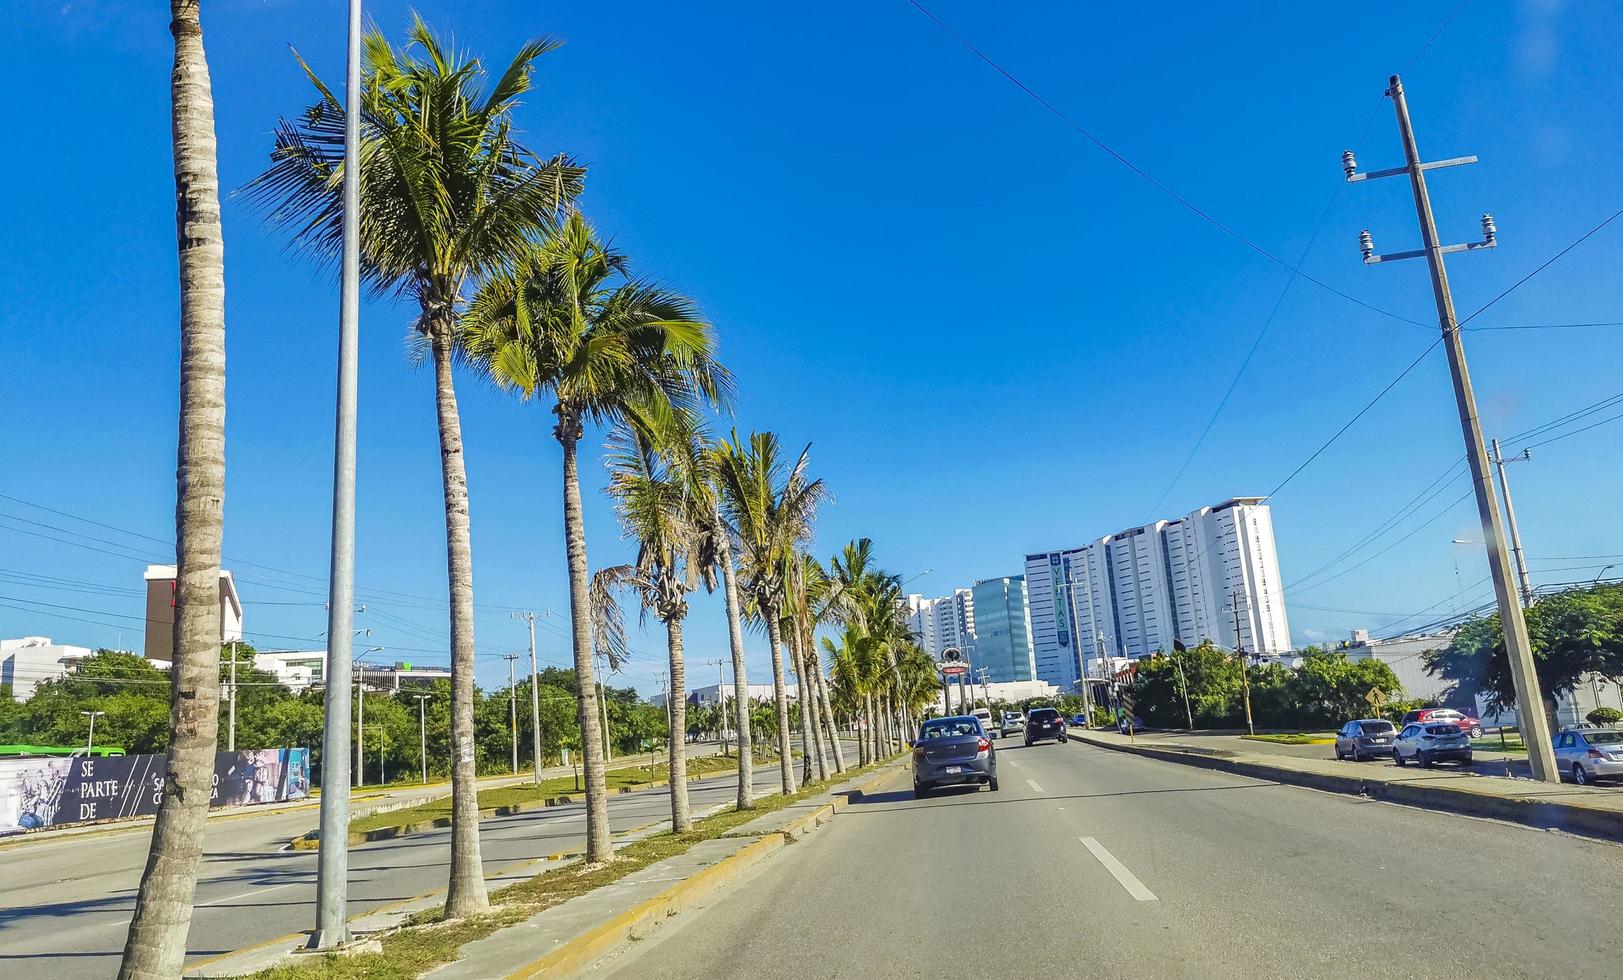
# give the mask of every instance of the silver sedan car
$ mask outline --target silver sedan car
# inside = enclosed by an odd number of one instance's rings
[[[978,718],[971,716],[953,716],[926,720],[922,725],[912,753],[913,778],[915,795],[922,798],[937,788],[950,785],[973,785],[984,784],[995,793],[998,789],[996,753]]]
[[[1559,771],[1564,778],[1570,778],[1579,785],[1591,785],[1603,779],[1623,778],[1623,731],[1611,729],[1571,729],[1560,732],[1553,740],[1556,759]]]

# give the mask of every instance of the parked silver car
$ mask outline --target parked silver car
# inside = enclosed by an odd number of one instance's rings
[[[1453,724],[1411,723],[1400,731],[1393,743],[1391,753],[1396,764],[1401,767],[1411,760],[1423,767],[1429,767],[1437,761],[1456,761],[1468,766],[1472,761],[1472,750],[1469,737],[1459,726]]]
[[[1360,719],[1347,722],[1336,735],[1334,751],[1337,759],[1350,759],[1357,762],[1390,754],[1392,745],[1397,733],[1396,725],[1383,719]]]
[[[952,716],[924,721],[912,752],[913,779],[915,796],[922,798],[937,788],[948,785],[985,784],[995,793],[998,789],[997,763],[995,750],[979,719],[973,716]]]
[[[1623,731],[1597,728],[1565,729],[1554,737],[1554,750],[1559,771],[1563,777],[1570,778],[1579,785],[1591,785],[1603,779],[1623,778]]]
[[[1021,712],[1009,711],[1004,711],[1002,717],[1002,722],[1000,733],[1003,737],[1023,735],[1025,720]]]

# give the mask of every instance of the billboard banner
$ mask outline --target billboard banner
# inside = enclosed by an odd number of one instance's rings
[[[63,825],[156,814],[161,800],[167,760],[165,755],[43,757],[0,759],[0,835]],[[309,752],[304,747],[223,752],[216,754],[211,807],[234,806],[303,799],[310,795]]]

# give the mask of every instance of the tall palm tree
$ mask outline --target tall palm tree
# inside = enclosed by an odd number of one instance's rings
[[[700,454],[691,464],[694,471],[704,475],[704,496],[709,504],[714,545],[715,565],[721,569],[721,582],[727,618],[734,684],[733,707],[738,746],[738,762],[736,808],[742,810],[753,809],[753,754],[752,723],[742,625],[743,618],[732,546],[732,530],[724,521],[721,509],[721,489],[719,481],[720,445],[706,438],[692,442]]]
[[[118,975],[125,978],[179,976],[186,949],[217,747],[219,680],[219,588],[224,486],[225,344],[223,247],[211,82],[202,40],[199,0],[171,0],[170,30],[175,44],[171,84],[172,131],[179,253],[181,368],[179,441],[177,455],[176,576],[167,775]]]
[[[687,832],[692,826],[686,781],[685,735],[687,730],[683,622],[688,612],[687,594],[699,586],[701,576],[713,578],[715,565],[712,509],[705,493],[707,479],[690,465],[702,458],[693,446],[697,434],[686,424],[655,435],[623,423],[617,426],[610,442],[608,495],[615,499],[622,529],[639,543],[636,562],[599,571],[607,583],[631,588],[638,594],[644,618],[650,610],[666,626],[670,677],[668,696],[668,765],[673,832]]]
[[[815,640],[816,632],[823,627],[842,623],[845,604],[843,586],[826,572],[818,561],[808,554],[802,554],[805,606],[803,648],[808,659],[818,717],[828,744],[828,756],[832,762],[833,773],[842,773],[846,768],[834,716],[829,700],[826,680]]]
[[[555,225],[555,216],[578,195],[584,171],[560,155],[544,162],[515,140],[511,116],[518,99],[530,89],[534,62],[559,42],[543,38],[526,43],[485,92],[486,72],[480,60],[446,48],[420,18],[414,17],[405,46],[397,49],[375,30],[365,36],[360,103],[360,250],[363,273],[376,292],[410,296],[419,307],[412,329],[433,367],[446,532],[452,686],[453,793],[451,865],[445,915],[456,918],[488,907],[479,843],[474,732],[474,610],[468,488],[459,414],[452,373],[457,324],[469,284],[501,267]],[[294,241],[331,263],[341,246],[344,107],[301,59],[319,97],[296,122],[284,120],[278,127],[270,166],[249,188],[277,225],[292,231]]]
[[[803,553],[797,548],[785,556],[784,574],[786,593],[781,627],[791,652],[800,707],[799,717],[803,750],[802,763],[802,780],[809,783],[812,779],[825,780],[828,774],[826,757],[823,748],[812,676],[808,668],[811,652],[806,649],[806,627],[810,618],[806,564]]]
[[[752,433],[747,443],[734,432],[732,439],[719,445],[717,475],[726,511],[739,546],[739,562],[747,593],[768,633],[777,713],[778,745],[782,793],[795,792],[787,695],[784,681],[781,620],[786,598],[784,576],[785,556],[793,553],[797,543],[809,537],[816,510],[826,491],[822,480],[807,477],[809,445],[790,466],[785,466],[777,436],[769,432]]]
[[[672,411],[728,402],[732,387],[731,375],[714,359],[713,333],[686,298],[646,280],[628,276],[626,258],[601,241],[583,217],[572,213],[562,228],[524,252],[481,286],[463,322],[463,354],[498,386],[527,401],[546,394],[552,397],[553,433],[563,453],[563,510],[570,592],[574,659],[581,695],[578,712],[583,733],[588,822],[587,861],[602,862],[613,858],[593,674],[592,606],[578,468],[578,449],[587,424],[611,424],[628,419],[648,429]],[[611,668],[619,665],[610,649]]]

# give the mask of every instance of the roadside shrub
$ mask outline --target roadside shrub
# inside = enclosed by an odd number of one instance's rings
[[[1623,712],[1618,709],[1609,707],[1600,707],[1588,713],[1585,718],[1593,724],[1611,726],[1623,720]]]

